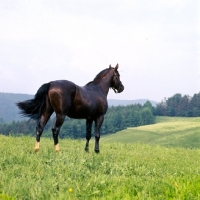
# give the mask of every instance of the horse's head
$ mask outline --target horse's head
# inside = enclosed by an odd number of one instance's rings
[[[124,87],[121,81],[120,80],[120,75],[118,71],[119,65],[118,67],[118,63],[115,67],[116,68],[112,68],[110,64],[109,69],[113,71],[113,74],[111,83],[111,87],[114,91],[116,93],[121,93],[124,89]]]

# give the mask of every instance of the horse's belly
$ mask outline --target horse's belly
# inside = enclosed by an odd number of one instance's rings
[[[84,109],[81,105],[80,107],[78,106],[74,107],[70,108],[70,109],[67,114],[68,117],[78,119],[84,119],[91,118],[93,115],[92,109],[90,108],[88,108],[84,107]]]

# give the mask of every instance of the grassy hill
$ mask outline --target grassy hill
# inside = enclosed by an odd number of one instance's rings
[[[131,143],[138,142],[144,144],[148,144],[161,145],[167,147],[173,147],[196,148],[200,148],[200,117],[191,118],[173,117],[156,117],[156,124],[126,129],[115,134],[105,136],[101,138],[101,141],[108,142],[114,142]]]

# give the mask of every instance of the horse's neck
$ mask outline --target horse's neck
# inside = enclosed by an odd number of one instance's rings
[[[111,82],[111,78],[112,78],[110,74],[107,75],[102,78],[102,79],[97,82],[97,84],[105,95],[107,96],[108,94]]]

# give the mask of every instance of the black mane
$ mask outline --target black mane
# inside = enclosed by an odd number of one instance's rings
[[[102,76],[105,72],[106,71],[108,71],[108,67],[107,69],[105,69],[98,73],[94,79],[95,80]]]
[[[88,82],[86,85],[92,84],[93,83],[105,74],[105,72],[106,72],[110,69],[108,68],[105,69],[98,73],[94,79],[93,80],[93,81]]]

